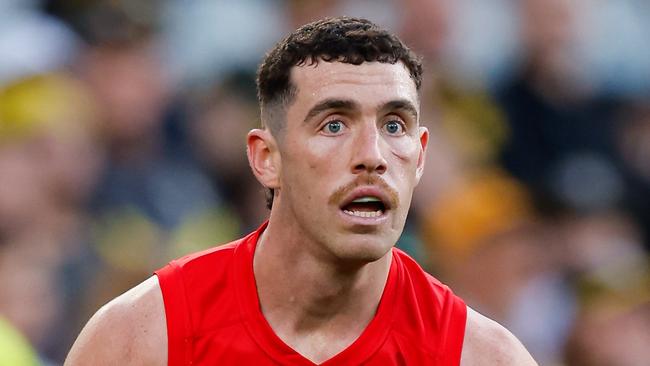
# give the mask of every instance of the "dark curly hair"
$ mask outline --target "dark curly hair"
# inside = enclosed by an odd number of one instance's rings
[[[359,65],[365,62],[377,62],[394,64],[401,61],[406,67],[418,91],[421,85],[422,69],[421,60],[396,36],[366,19],[347,17],[338,17],[324,19],[307,24],[299,28],[278,43],[266,55],[257,72],[257,88],[262,122],[276,137],[284,127],[286,107],[292,102],[297,90],[290,80],[291,69],[295,66],[316,64],[320,61],[329,62],[339,62]],[[267,197],[267,206],[270,210],[273,200],[273,190],[269,190]]]

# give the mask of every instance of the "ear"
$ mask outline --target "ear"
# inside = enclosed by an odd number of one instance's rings
[[[429,137],[429,132],[426,127],[420,126],[419,129],[419,140],[420,144],[419,153],[417,164],[416,175],[416,183],[418,183],[423,173],[427,148]]]
[[[276,141],[268,129],[252,129],[247,136],[247,154],[250,166],[257,180],[264,186],[268,188],[275,189],[279,188],[281,163]]]

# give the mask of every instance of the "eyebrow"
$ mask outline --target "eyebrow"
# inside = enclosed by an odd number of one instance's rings
[[[418,118],[418,111],[416,107],[409,101],[405,99],[399,99],[401,100],[396,100],[385,103],[380,110],[383,114],[384,113],[396,110],[402,110],[412,115],[417,122]]]
[[[310,109],[306,116],[304,120],[305,123],[309,121],[312,118],[324,111],[333,109],[344,110],[359,110],[360,106],[355,102],[351,100],[339,99],[327,99],[320,102]]]
[[[309,110],[304,120],[305,124],[311,119],[324,111],[336,109],[341,110],[347,110],[352,111],[361,109],[360,105],[356,102],[352,100],[342,99],[325,99],[317,104]],[[408,100],[404,99],[401,99],[390,101],[382,105],[379,110],[381,114],[397,110],[402,110],[412,115],[417,122],[418,116],[418,111],[414,104]]]

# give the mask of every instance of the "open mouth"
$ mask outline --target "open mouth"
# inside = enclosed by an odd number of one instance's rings
[[[369,218],[376,218],[382,216],[386,210],[386,206],[382,200],[377,197],[371,196],[363,196],[365,197],[360,197],[353,200],[349,203],[343,206],[342,209],[345,214],[356,217]]]

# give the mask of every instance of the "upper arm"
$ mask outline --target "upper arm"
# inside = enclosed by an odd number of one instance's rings
[[[65,362],[65,366],[87,365],[167,365],[167,334],[163,300],[157,277],[153,276],[105,305],[93,315],[80,334],[71,349]]]
[[[511,365],[515,366],[537,366],[537,364],[521,342],[510,332],[505,328],[496,322],[482,315],[468,307],[467,318],[467,323],[464,344],[461,359],[461,366],[507,366]]]

